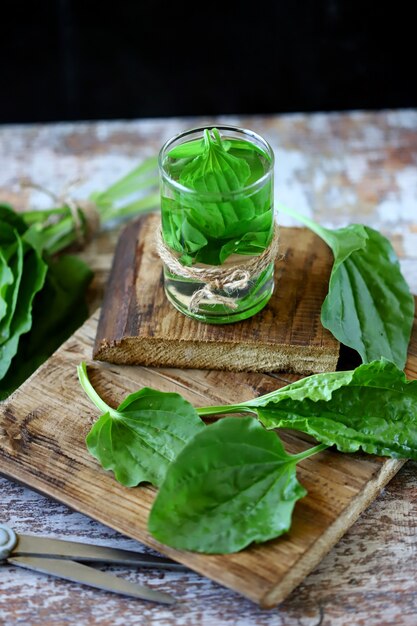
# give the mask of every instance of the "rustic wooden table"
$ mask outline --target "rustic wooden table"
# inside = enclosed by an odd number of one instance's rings
[[[415,625],[417,620],[416,559],[417,488],[416,465],[410,461],[322,562],[277,610],[263,611],[236,594],[193,573],[176,574],[133,571],[122,568],[106,568],[133,581],[161,586],[181,599],[174,609],[132,600],[8,566],[0,569],[0,625],[96,624],[129,626],[134,624],[162,626],[191,625],[346,626]],[[255,129],[269,140],[276,153],[276,200],[307,214],[326,225],[338,226],[353,222],[363,222],[383,231],[392,240],[413,293],[417,295],[417,111],[391,111],[387,112],[220,118],[216,120]],[[75,178],[82,179],[74,194],[81,198],[102,187],[145,157],[155,153],[164,140],[180,130],[213,120],[179,119],[153,121],[85,123],[0,128],[0,201],[7,201],[22,209],[32,206],[46,206],[47,200],[42,193],[20,189],[19,180],[24,176],[58,193]],[[86,517],[5,478],[0,478],[0,521],[7,521],[19,532],[68,538],[133,549],[140,546]],[[93,306],[99,304],[115,240],[115,234],[103,234],[82,255],[97,272],[92,293]],[[290,224],[289,219],[280,218],[281,223]]]

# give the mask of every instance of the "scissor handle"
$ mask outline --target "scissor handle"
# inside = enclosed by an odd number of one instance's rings
[[[6,560],[10,555],[17,542],[17,537],[14,531],[10,527],[5,524],[0,523],[0,562]]]

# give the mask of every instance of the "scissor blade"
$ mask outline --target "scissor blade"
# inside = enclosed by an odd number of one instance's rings
[[[145,600],[167,604],[174,604],[176,601],[171,595],[129,582],[123,579],[70,560],[51,559],[39,557],[16,557],[12,556],[7,559],[8,562],[21,567],[48,574],[100,589]]]
[[[78,561],[107,563],[132,566],[149,567],[181,571],[187,570],[188,568],[167,558],[160,557],[143,554],[137,552],[94,545],[90,545],[77,542],[41,537],[25,535],[18,535],[18,541],[16,546],[12,553],[13,556],[42,556],[51,558],[68,559]]]

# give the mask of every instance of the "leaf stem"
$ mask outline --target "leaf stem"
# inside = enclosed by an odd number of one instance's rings
[[[282,204],[278,202],[277,210],[290,216],[293,217],[305,225],[326,242],[329,247],[332,248],[332,240],[327,236],[328,232],[325,228],[320,226],[315,222],[309,218]]]
[[[159,203],[159,194],[156,190],[158,179],[155,169],[157,164],[157,157],[146,158],[142,163],[102,192],[92,192],[88,198],[96,205],[102,225],[115,221],[127,219],[137,214],[156,208]],[[68,205],[40,211],[29,211],[23,214],[23,218],[28,228],[27,232],[30,237],[31,244],[51,255],[59,252],[75,242],[79,239],[72,215]],[[81,207],[79,213],[82,219],[82,232],[86,233],[86,217]]]
[[[201,407],[196,409],[199,416],[209,416],[219,414],[242,413],[250,413],[256,415],[256,411],[247,407],[238,405],[230,405],[228,406],[215,406]]]
[[[109,413],[112,417],[116,419],[122,417],[122,415],[114,409],[109,406],[98,394],[91,384],[87,373],[86,364],[83,360],[77,367],[77,370],[79,381],[82,387],[86,394],[92,402],[101,412],[105,413]]]
[[[294,455],[292,455],[292,459],[296,461],[297,463],[324,450],[330,446],[324,443],[308,449],[298,454]]]
[[[217,145],[223,150],[224,150],[221,137],[219,132],[217,128],[213,128],[215,129],[212,129],[212,134],[215,140]]]
[[[157,184],[158,178],[153,176],[153,171],[157,166],[157,157],[150,157],[146,159],[138,166],[122,178],[114,183],[99,195],[107,196],[116,199],[125,194],[141,188],[146,185],[152,185]],[[141,180],[145,173],[149,176],[148,172],[151,172],[152,177],[147,180]]]
[[[159,192],[155,192],[146,195],[138,200],[119,207],[110,206],[102,209],[102,222],[104,223],[121,218],[124,218],[135,215],[141,212],[148,211],[154,208],[158,205],[160,199]]]

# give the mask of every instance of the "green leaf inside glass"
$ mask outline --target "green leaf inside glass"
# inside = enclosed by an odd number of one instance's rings
[[[185,265],[200,263],[211,265],[221,265],[232,255],[258,255],[269,245],[273,231],[272,198],[272,180],[267,181],[264,186],[250,194],[245,194],[244,189],[262,178],[270,169],[270,156],[253,142],[230,137],[223,139],[217,129],[204,129],[203,139],[190,141],[175,147],[167,154],[163,165],[167,172],[181,187],[173,187],[161,195],[162,225],[164,240],[179,256],[179,260]]]

